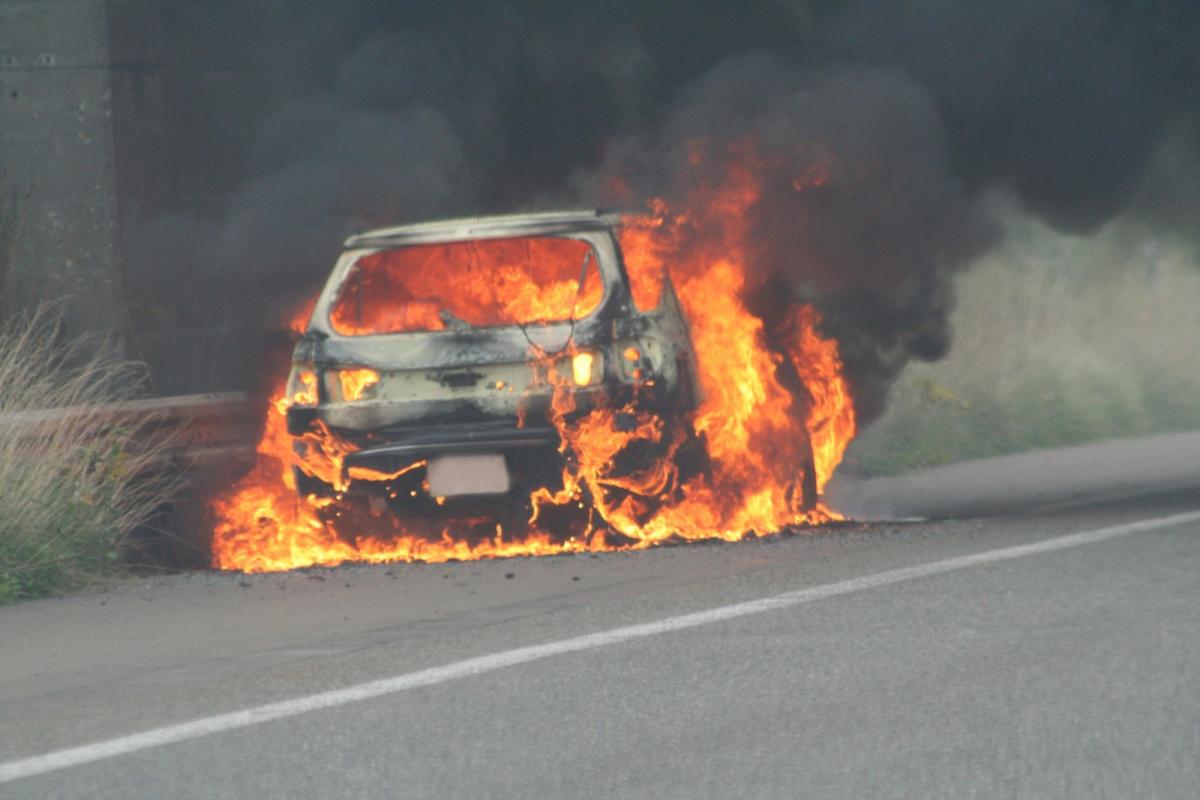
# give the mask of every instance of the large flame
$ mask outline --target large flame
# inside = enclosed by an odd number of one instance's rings
[[[344,335],[446,329],[441,309],[451,309],[455,318],[476,327],[553,321],[589,315],[602,300],[603,290],[597,269],[584,270],[592,248],[581,240],[556,237],[521,237],[489,240],[485,247],[472,240],[418,245],[377,252],[360,258],[345,288],[331,312],[330,321],[335,331]],[[586,277],[580,287],[580,273]]]
[[[356,561],[441,561],[647,547],[668,539],[736,539],[837,518],[810,494],[822,491],[855,433],[854,409],[835,341],[820,336],[818,312],[809,305],[794,305],[782,329],[768,332],[744,302],[748,271],[747,211],[759,197],[755,173],[747,159],[737,160],[722,183],[699,190],[681,210],[655,200],[648,215],[626,220],[620,240],[637,306],[646,309],[658,304],[663,274],[669,272],[691,328],[703,397],[700,407],[679,425],[637,407],[601,406],[581,416],[575,413],[569,381],[531,352],[533,375],[554,385],[550,416],[561,436],[565,464],[561,490],[537,489],[530,497],[534,511],[526,530],[511,535],[495,520],[475,520],[467,529],[413,530],[401,519],[384,515],[365,529],[344,530],[336,514],[321,513],[333,500],[296,496],[293,466],[337,486],[342,480],[341,459],[354,448],[323,429],[304,435],[307,455],[300,460],[285,429],[286,400],[282,386],[270,406],[255,469],[210,505],[215,518],[212,547],[216,567],[254,572]],[[654,448],[660,457],[632,472],[613,468],[619,453],[637,439]],[[553,509],[579,509],[586,522],[568,534],[550,532],[542,522]],[[707,452],[706,469],[684,472],[676,457],[697,436]],[[805,391],[790,391],[782,373],[795,374]],[[514,297],[530,289],[513,285]],[[803,474],[810,463],[815,475]]]

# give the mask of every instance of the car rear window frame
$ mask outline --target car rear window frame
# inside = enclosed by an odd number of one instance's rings
[[[528,238],[554,238],[575,240],[584,244],[592,256],[589,270],[595,270],[600,284],[601,296],[588,314],[571,319],[519,322],[504,322],[492,325],[470,325],[469,330],[482,331],[510,328],[538,328],[578,324],[596,317],[612,299],[613,280],[606,269],[602,249],[594,239],[592,231],[535,233],[443,240],[413,241],[385,247],[371,247],[343,253],[349,260],[339,271],[341,275],[329,295],[321,316],[322,326],[337,337],[357,340],[375,337],[458,334],[462,331],[451,328],[425,328],[397,331],[374,331],[362,333],[345,333],[334,324],[333,317],[342,294],[361,260],[375,254],[411,247]]]

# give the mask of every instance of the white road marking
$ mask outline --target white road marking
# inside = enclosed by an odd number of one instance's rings
[[[765,598],[543,644],[509,650],[397,676],[190,721],[0,764],[0,784],[187,740],[463,678],[563,654],[572,653],[804,604],[822,599],[972,567],[1067,549],[1161,528],[1200,521],[1200,510],[1066,535],[1029,544],[991,550],[779,594]]]

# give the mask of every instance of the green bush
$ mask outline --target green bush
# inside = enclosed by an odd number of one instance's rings
[[[60,593],[125,571],[124,548],[130,532],[150,518],[173,493],[173,481],[157,468],[166,442],[112,422],[102,405],[132,398],[142,391],[145,376],[140,366],[108,354],[93,341],[62,345],[54,316],[45,311],[0,325],[0,602]]]
[[[847,453],[847,467],[868,474],[890,474],[963,460],[1122,437],[1200,428],[1200,276],[1195,249],[1188,243],[1155,240],[1150,233],[1116,225],[1095,237],[1081,238],[1058,234],[1028,220],[1013,221],[1004,245],[959,278],[958,303],[951,319],[956,339],[948,357],[936,363],[911,363],[894,389],[885,415],[863,432]]]

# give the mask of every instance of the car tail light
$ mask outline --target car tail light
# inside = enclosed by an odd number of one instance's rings
[[[572,375],[575,385],[580,386],[585,386],[592,383],[593,373],[595,358],[594,354],[586,351],[581,351],[573,355],[571,361]]]
[[[368,399],[374,395],[375,387],[380,383],[380,374],[374,370],[367,368],[357,368],[340,370],[338,376],[342,397],[346,402],[352,402],[364,399]]]
[[[554,362],[554,370],[557,376],[555,380],[558,385],[581,387],[596,385],[603,380],[605,372],[605,361],[603,353],[590,350],[579,350],[558,359]]]
[[[318,402],[318,377],[314,367],[307,365],[295,365],[289,378],[286,399],[288,406],[315,406]]]

